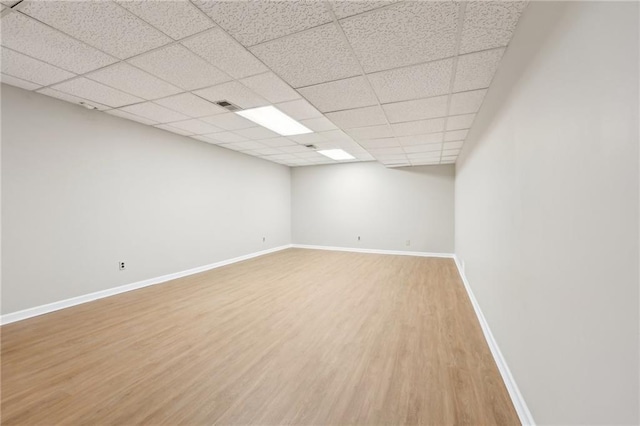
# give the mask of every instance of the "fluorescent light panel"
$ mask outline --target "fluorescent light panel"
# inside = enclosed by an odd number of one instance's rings
[[[312,131],[303,125],[282,112],[273,106],[264,106],[266,107],[261,107],[237,111],[235,113],[283,136],[288,136],[312,133]]]
[[[334,160],[348,160],[355,159],[355,157],[345,151],[341,149],[332,149],[328,150],[319,150],[316,152]]]

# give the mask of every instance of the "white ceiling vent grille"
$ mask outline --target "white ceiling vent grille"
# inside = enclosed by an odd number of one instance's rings
[[[215,104],[232,112],[241,110],[243,108],[238,107],[237,105],[233,104],[226,100],[220,100],[222,101],[218,101],[214,102]]]

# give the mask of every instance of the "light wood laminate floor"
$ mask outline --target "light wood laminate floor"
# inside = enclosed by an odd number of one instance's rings
[[[452,260],[447,259],[292,249],[8,325],[2,327],[2,424],[287,424],[291,425],[518,424],[518,420]]]

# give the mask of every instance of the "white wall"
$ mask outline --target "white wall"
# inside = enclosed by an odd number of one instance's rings
[[[454,216],[454,166],[427,166],[403,168],[387,168],[377,162],[368,162],[292,168],[292,233],[294,243],[300,244],[377,249],[453,253]],[[406,240],[410,240],[410,245],[406,246]]]
[[[2,85],[2,314],[7,313],[199,266],[290,243],[290,173],[289,168],[208,144],[12,87]],[[118,263],[126,260],[126,271],[118,271]]]
[[[456,252],[464,261],[469,282],[536,421],[540,424],[639,424],[638,365],[639,361],[638,168],[638,3],[571,2],[567,3],[531,2],[524,14],[456,167]]]

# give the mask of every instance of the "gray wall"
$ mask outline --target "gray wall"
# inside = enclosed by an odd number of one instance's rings
[[[456,167],[456,252],[464,262],[469,282],[536,421],[541,424],[638,424],[639,333],[638,168],[638,3],[577,2],[568,4],[532,1],[524,14]]]
[[[427,166],[403,168],[387,168],[378,163],[369,162],[292,168],[292,233],[294,243],[301,244],[393,250],[452,253],[454,238],[454,166]],[[406,240],[411,240],[410,246],[406,246]]]
[[[2,313],[7,313],[199,266],[290,243],[290,173],[289,168],[146,126],[9,86],[2,85]],[[117,265],[120,260],[126,261],[126,271],[119,271]]]

